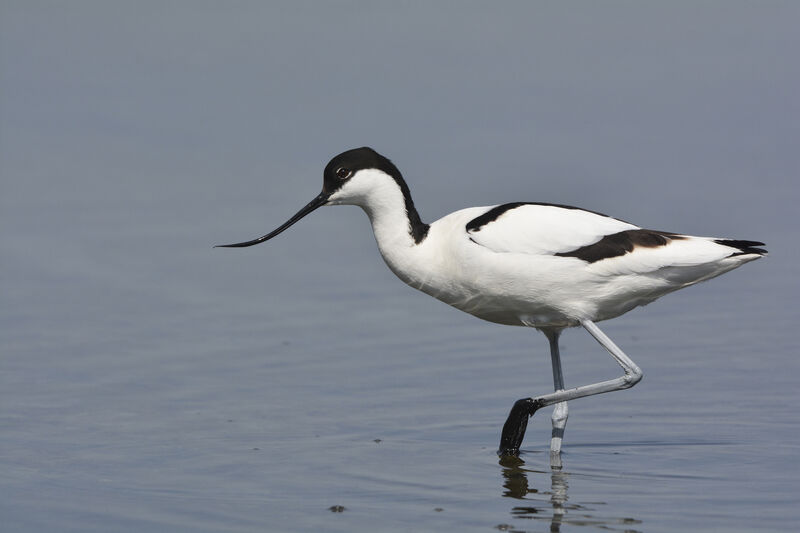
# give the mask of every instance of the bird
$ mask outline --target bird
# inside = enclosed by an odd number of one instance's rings
[[[642,379],[642,371],[596,324],[614,318],[671,292],[720,275],[767,254],[759,241],[704,237],[641,228],[623,220],[592,211],[566,205],[537,202],[517,202],[457,210],[429,224],[422,222],[401,172],[391,160],[366,146],[336,154],[324,168],[322,192],[275,230],[256,239],[217,247],[236,248],[252,246],[272,239],[321,206],[354,205],[363,208],[369,219],[380,254],[390,270],[406,284],[473,316],[494,323],[535,328],[544,334],[549,343],[554,385],[554,392],[515,401],[503,427],[498,452],[501,457],[518,457],[529,419],[541,408],[553,405],[550,451],[551,465],[559,468],[564,431],[568,417],[568,401],[632,387]],[[613,379],[566,389],[558,341],[563,329],[582,326],[620,365],[624,374]]]

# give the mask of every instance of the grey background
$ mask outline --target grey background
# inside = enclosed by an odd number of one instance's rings
[[[0,7],[0,351],[0,520],[8,531],[388,530],[598,528],[647,531],[789,529],[795,524],[798,381],[797,243],[800,8],[795,2],[543,3],[399,2],[1,2]],[[767,241],[770,257],[704,285],[681,292],[603,326],[645,370],[645,382],[630,391],[573,404],[565,442],[565,472],[547,470],[548,413],[532,421],[522,465],[499,465],[493,453],[501,423],[514,400],[551,388],[545,338],[534,332],[482,323],[403,286],[379,260],[366,218],[355,208],[321,209],[270,244],[245,250],[213,250],[210,245],[249,239],[270,231],[318,193],[324,164],[339,151],[368,144],[394,160],[406,177],[424,221],[463,207],[523,200],[573,204],[661,230]],[[615,375],[614,365],[584,334],[565,334],[566,383],[576,385]]]

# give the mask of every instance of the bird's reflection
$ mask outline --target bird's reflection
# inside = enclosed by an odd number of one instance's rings
[[[595,501],[590,506],[568,502],[569,474],[559,468],[553,468],[548,472],[526,468],[523,458],[506,456],[500,458],[499,463],[502,468],[503,484],[503,496],[521,501],[511,509],[511,516],[515,519],[550,521],[550,532],[560,532],[562,523],[572,526],[592,526],[606,530],[632,532],[637,531],[631,528],[642,521],[629,518],[607,518],[594,515],[592,507],[603,504]],[[508,524],[499,524],[498,529],[508,531],[520,532],[525,530]],[[535,482],[543,484],[549,475],[549,489],[538,489]]]

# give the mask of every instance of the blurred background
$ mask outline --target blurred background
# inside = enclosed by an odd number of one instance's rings
[[[8,531],[429,530],[543,530],[579,528],[657,531],[791,529],[798,429],[798,243],[795,213],[799,195],[800,6],[793,2],[435,2],[61,2],[4,0],[0,5],[0,463],[0,516]],[[275,228],[320,191],[323,165],[342,150],[369,145],[395,161],[407,180],[423,220],[430,222],[458,208],[518,201],[541,201],[581,206],[655,229],[766,242],[771,256],[706,284],[688,289],[602,326],[645,371],[644,383],[630,391],[573,403],[565,437],[564,472],[550,473],[547,463],[549,412],[532,421],[520,464],[499,464],[494,452],[502,423],[514,400],[552,389],[546,340],[536,332],[483,323],[406,287],[381,263],[366,217],[355,207],[319,210],[267,245],[241,250],[213,250],[212,245],[249,240]],[[569,387],[614,377],[619,369],[583,331],[564,335],[566,380]]]

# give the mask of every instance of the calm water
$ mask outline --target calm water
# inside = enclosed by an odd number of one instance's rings
[[[561,472],[548,468],[549,412],[534,417],[520,461],[500,462],[494,453],[503,419],[514,400],[551,389],[545,337],[532,330],[484,324],[405,287],[383,268],[372,243],[342,236],[331,242],[314,235],[342,214],[366,225],[366,219],[354,209],[327,209],[274,245],[247,250],[214,250],[188,229],[121,240],[115,227],[74,243],[51,241],[47,249],[18,246],[6,262],[8,304],[3,312],[5,354],[2,365],[2,467],[0,513],[7,531],[242,531],[489,530],[544,531],[582,528],[627,531],[792,529],[797,492],[797,348],[786,314],[773,304],[791,273],[779,254],[607,324],[605,329],[645,369],[645,380],[635,389],[572,403]],[[565,372],[570,385],[616,376],[613,360],[583,332],[574,329],[564,335]]]
[[[586,4],[579,10],[554,4],[400,4],[269,2],[141,4],[1,2],[0,18],[0,530],[9,532],[276,531],[786,531],[796,529],[800,472],[798,298],[797,180],[798,8],[796,3]],[[402,285],[379,260],[366,217],[355,208],[322,209],[267,245],[243,250],[211,249],[212,244],[253,239],[281,223],[319,192],[323,164],[338,151],[366,144],[388,154],[404,172],[425,221],[461,207],[524,200],[575,204],[658,229],[767,241],[771,256],[699,286],[672,295],[601,326],[641,367],[646,378],[632,390],[571,402],[561,472],[548,468],[549,409],[532,419],[520,460],[500,463],[495,453],[502,424],[514,400],[552,390],[547,340],[536,331],[483,323]],[[584,331],[573,330],[562,336],[566,383],[575,386],[617,376],[619,367]]]

